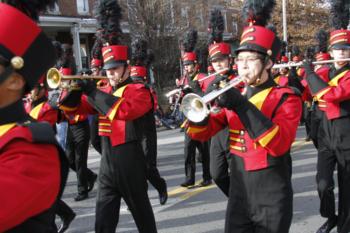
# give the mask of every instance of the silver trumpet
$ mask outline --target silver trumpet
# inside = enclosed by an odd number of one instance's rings
[[[200,122],[204,120],[209,114],[210,110],[207,105],[213,100],[228,90],[239,85],[243,80],[244,79],[240,77],[236,77],[235,79],[229,81],[225,86],[220,89],[214,90],[207,94],[202,97],[196,94],[190,93],[184,96],[184,97],[180,106],[180,109],[183,113],[187,119],[193,122]]]
[[[175,89],[170,91],[165,94],[165,97],[168,98],[172,96],[181,92],[182,90],[182,88],[177,88]]]

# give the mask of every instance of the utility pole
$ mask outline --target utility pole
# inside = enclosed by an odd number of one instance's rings
[[[283,28],[283,39],[286,43],[288,41],[287,34],[287,22],[286,7],[287,3],[286,5],[286,0],[282,0],[282,12]]]

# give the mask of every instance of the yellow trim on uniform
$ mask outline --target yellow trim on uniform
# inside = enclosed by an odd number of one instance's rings
[[[61,105],[59,107],[60,110],[67,111],[74,111],[78,109],[78,107],[69,107]]]
[[[319,101],[323,95],[324,95],[330,90],[332,89],[329,87],[326,88],[315,95],[316,100],[318,100]]]
[[[262,138],[258,141],[261,146],[264,147],[273,139],[278,132],[279,131],[279,127],[277,124],[273,129]]]
[[[349,73],[349,70],[346,70],[339,74],[327,83],[331,86],[338,86],[339,79],[343,77],[348,71]]]
[[[207,130],[207,127],[200,127],[202,128],[194,127],[188,127],[187,131],[185,132],[189,133],[194,134],[200,133]]]
[[[0,125],[0,137],[7,133],[9,130],[16,126],[16,123],[9,123],[11,124]]]
[[[236,130],[230,129],[229,132],[232,133],[236,134],[240,134],[240,130]]]
[[[109,129],[99,129],[99,132],[104,132],[111,133],[113,131]]]
[[[111,123],[100,123],[97,125],[102,126],[111,126]]]
[[[197,81],[198,79],[198,77],[199,73],[197,74],[196,75],[193,79],[193,81]]]
[[[120,98],[115,105],[112,110],[108,115],[109,116],[107,116],[110,121],[112,121],[114,118],[120,105],[123,101],[125,99],[121,98]]]
[[[245,139],[243,138],[230,137],[228,138],[232,141],[238,142],[244,144],[245,143]]]
[[[125,85],[117,89],[113,94],[114,96],[118,97],[122,97],[123,94],[125,90],[128,85],[129,84]]]
[[[188,122],[188,120],[186,118],[182,124],[181,124],[180,128],[184,128]]]
[[[275,83],[278,84],[279,84],[279,81],[281,77],[279,76],[277,76],[274,80]]]
[[[122,97],[125,90],[128,85],[128,84],[126,85],[121,87],[116,90],[113,94],[113,96],[120,97],[120,99],[117,102],[113,107],[112,111],[110,111],[110,112],[107,116],[108,119],[112,121],[114,118],[116,114],[119,107],[123,100],[123,98],[121,98]]]
[[[39,115],[40,111],[43,106],[45,102],[42,103],[38,105],[30,111],[29,115],[34,119],[38,120]]]
[[[230,145],[230,148],[241,152],[246,152],[246,147],[242,147],[238,146]]]
[[[75,115],[74,120],[76,122],[80,121],[79,120],[80,115],[76,114],[78,115]]]
[[[268,96],[272,89],[272,87],[267,89],[266,89],[260,92],[259,92],[250,98],[249,101],[253,104],[260,110],[261,110],[263,104],[267,96]]]

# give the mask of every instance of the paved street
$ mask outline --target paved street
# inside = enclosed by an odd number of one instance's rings
[[[168,184],[169,198],[165,206],[160,205],[158,199],[158,194],[151,185],[149,189],[149,194],[155,215],[159,233],[222,233],[224,228],[224,221],[227,198],[213,185],[203,188],[195,188],[188,190],[178,186],[184,179],[183,135],[178,129],[173,130],[162,131],[158,133],[158,166],[162,175],[166,180]],[[318,227],[323,223],[323,219],[318,216],[318,199],[315,182],[316,152],[311,142],[304,142],[304,127],[300,127],[292,150],[293,164],[294,208],[293,222],[290,233],[314,233]],[[80,202],[74,202],[73,198],[76,194],[76,174],[71,171],[65,192],[64,199],[74,210],[78,215],[67,232],[93,232],[94,226],[94,212],[96,192],[96,186],[90,194],[90,199]],[[128,211],[125,204],[123,202],[117,233],[135,233],[137,230],[131,215]],[[90,150],[88,166],[97,173],[100,157],[92,148]],[[201,164],[197,164],[197,181],[199,184],[201,177]]]

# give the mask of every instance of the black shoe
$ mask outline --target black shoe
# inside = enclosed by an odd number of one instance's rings
[[[88,193],[82,193],[84,194],[79,194],[73,199],[76,201],[80,201],[84,200],[88,198]]]
[[[62,224],[59,229],[58,232],[58,233],[62,233],[66,231],[73,220],[76,216],[77,215],[73,212],[68,216],[66,217],[62,217]]]
[[[93,175],[91,179],[91,180],[88,181],[88,187],[87,191],[89,192],[93,190],[95,182],[96,182],[97,178],[97,174],[93,173]]]
[[[159,201],[161,205],[167,204],[166,203],[168,198],[168,194],[166,190],[164,191],[159,193]]]
[[[337,225],[337,218],[336,216],[332,218],[328,218],[328,220],[318,229],[316,233],[330,233],[333,228]]]
[[[195,183],[190,181],[186,181],[180,185],[183,187],[188,187],[186,188],[193,186],[194,184]]]
[[[212,184],[212,180],[203,180],[200,184],[200,186],[204,186],[202,187],[207,186],[208,186]]]

